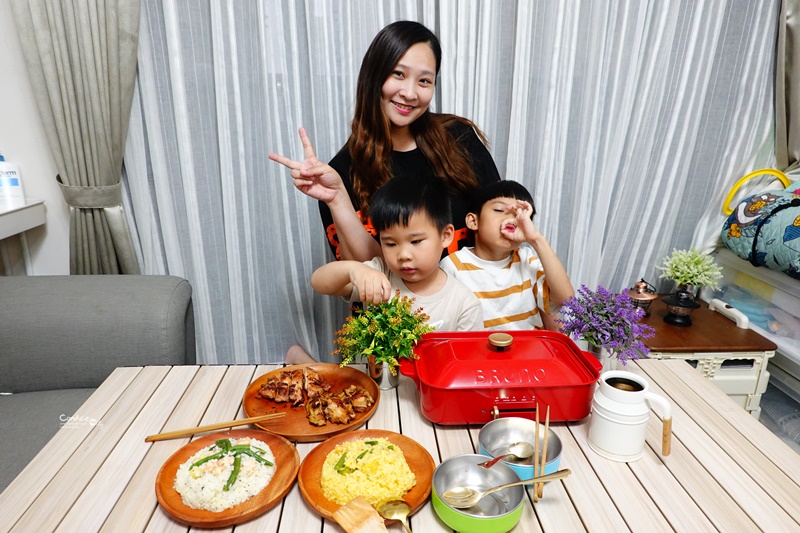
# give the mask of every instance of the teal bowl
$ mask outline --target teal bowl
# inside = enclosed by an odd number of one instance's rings
[[[480,454],[493,458],[507,452],[508,446],[516,442],[525,441],[534,445],[536,441],[536,421],[518,417],[509,417],[507,418],[499,418],[489,422],[482,427],[478,437]],[[548,427],[547,440],[547,456],[545,464],[544,475],[556,472],[559,468],[562,451],[562,444],[560,438]],[[534,456],[523,460],[515,459],[501,460],[501,463],[505,464],[512,468],[522,480],[534,478]],[[539,441],[541,447],[544,441],[545,431],[544,424],[539,425]]]
[[[508,465],[499,464],[487,470],[476,465],[486,460],[486,456],[475,454],[467,454],[452,457],[442,462],[436,469],[433,476],[431,496],[434,510],[443,522],[458,533],[505,533],[513,529],[519,521],[523,510],[522,504],[525,494],[523,486],[515,486],[492,493],[484,497],[474,506],[464,509],[453,508],[442,500],[440,495],[455,486],[464,486],[479,490],[484,490],[500,485],[521,480]]]

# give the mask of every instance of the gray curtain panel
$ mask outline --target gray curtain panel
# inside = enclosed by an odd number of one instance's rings
[[[57,178],[66,203],[70,206],[70,273],[75,274],[138,274],[140,270],[122,205],[121,177],[123,153],[128,127],[136,69],[140,0],[11,0],[12,7],[37,104],[59,174]]]
[[[521,182],[533,193],[538,213],[535,222],[565,265],[574,285],[624,290],[643,277],[660,286],[656,266],[675,248],[716,244],[724,217],[720,208],[729,186],[748,171],[774,163],[773,86],[779,0],[710,0],[685,2],[654,0],[471,0],[253,0],[247,1],[143,0],[137,87],[124,161],[133,212],[129,221],[147,273],[171,273],[191,280],[198,335],[198,360],[207,363],[254,363],[282,361],[288,347],[297,342],[318,359],[332,361],[333,337],[349,310],[341,299],[316,295],[308,283],[314,268],[331,259],[315,203],[294,189],[287,169],[267,159],[269,151],[302,159],[297,127],[305,126],[321,160],[330,160],[348,139],[359,66],[367,46],[382,26],[399,19],[419,20],[438,34],[444,51],[433,108],[474,119],[490,138],[490,150],[503,177]]]
[[[800,163],[800,0],[783,0],[779,21],[775,81],[776,163],[778,168],[788,172],[797,168]]]

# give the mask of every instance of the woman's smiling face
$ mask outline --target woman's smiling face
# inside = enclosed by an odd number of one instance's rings
[[[397,129],[405,129],[422,115],[428,108],[434,92],[436,73],[436,63],[433,51],[427,43],[417,43],[410,47],[400,59],[382,86],[382,104],[384,112],[389,119],[393,127]]]

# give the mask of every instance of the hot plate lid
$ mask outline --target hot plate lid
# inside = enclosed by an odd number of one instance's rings
[[[417,379],[428,386],[447,389],[454,388],[490,388],[582,386],[596,382],[600,372],[599,362],[590,354],[581,351],[569,337],[560,333],[547,331],[505,331],[512,339],[509,345],[504,347],[493,346],[488,337],[498,332],[488,331],[458,332],[437,332],[425,335],[415,348],[415,353],[420,357],[415,362]]]

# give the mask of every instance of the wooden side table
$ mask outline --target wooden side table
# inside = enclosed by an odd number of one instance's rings
[[[701,301],[701,307],[692,313],[692,326],[682,327],[667,324],[663,319],[668,312],[661,296],[650,305],[650,315],[641,321],[657,330],[655,336],[644,343],[651,349],[649,357],[657,359],[681,359],[688,362],[755,417],[759,417],[761,411],[760,404],[761,395],[765,392],[769,380],[768,361],[775,353],[776,345],[752,330],[737,327],[736,323],[719,313],[708,309],[708,305]]]

